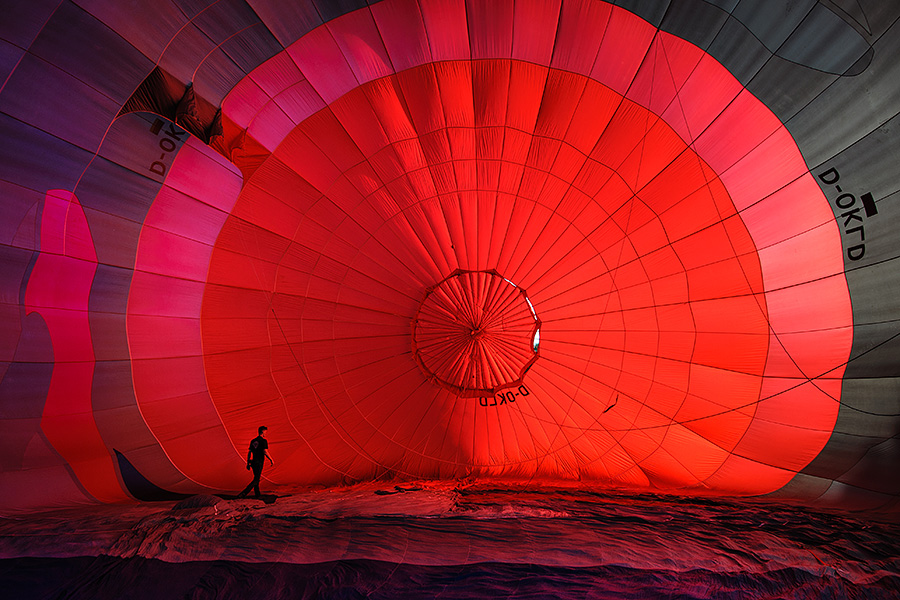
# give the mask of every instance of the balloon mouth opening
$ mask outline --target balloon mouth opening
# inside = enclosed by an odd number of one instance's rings
[[[414,358],[427,379],[461,397],[476,397],[491,396],[504,389],[522,385],[524,376],[538,358],[541,321],[524,288],[494,270],[469,270],[457,269],[441,281],[427,288],[412,321],[412,344]]]

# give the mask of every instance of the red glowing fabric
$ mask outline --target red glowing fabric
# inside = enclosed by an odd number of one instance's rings
[[[94,355],[88,321],[88,297],[97,266],[97,258],[83,210],[74,194],[60,190],[52,190],[45,196],[40,227],[41,252],[31,273],[24,303],[28,311],[40,314],[47,326],[52,340],[54,368],[41,421],[41,428],[47,440],[67,463],[90,494],[101,501],[121,501],[129,498],[118,484],[112,461],[106,450],[95,422],[91,402],[91,389],[94,364]]]
[[[213,3],[201,10],[162,9],[158,29],[141,27],[119,6],[85,8],[66,2],[50,17],[33,7],[28,22],[49,24],[37,35],[1,32],[10,75],[0,83],[0,128],[9,143],[0,158],[0,191],[4,194],[0,403],[1,488],[34,491],[0,499],[0,506],[123,500],[143,494],[238,490],[247,484],[242,452],[263,423],[277,464],[263,473],[271,484],[319,486],[382,478],[480,478],[523,481],[579,480],[588,486],[699,493],[839,498],[852,486],[863,505],[895,502],[900,486],[879,476],[897,455],[894,397],[889,367],[897,311],[876,284],[900,280],[890,234],[870,223],[895,181],[863,168],[888,143],[875,135],[900,106],[880,60],[844,17],[827,20],[848,42],[813,58],[803,48],[812,31],[799,20],[782,39],[740,10],[725,14],[714,43],[687,26],[679,0],[665,15],[595,0],[385,0],[351,10],[325,4],[259,2]],[[832,120],[836,132],[823,143],[818,118],[853,100],[878,115]],[[77,57],[53,42],[71,21],[95,33]],[[795,111],[785,70],[814,70]],[[190,135],[173,122],[191,97]],[[847,99],[855,76],[868,95]],[[730,52],[732,26],[747,34]]]
[[[513,41],[513,19],[535,39],[553,43],[536,6],[519,13],[498,4],[490,19],[469,15],[469,22],[493,24],[468,28],[458,4],[422,4],[425,29],[435,40],[429,57],[420,34],[398,37],[411,14],[387,1],[376,10],[350,13],[312,32],[258,69],[233,92],[243,99],[252,89],[255,112],[236,118],[272,152],[246,182],[215,239],[191,233],[188,239],[213,246],[210,252],[175,251],[209,270],[204,277],[159,265],[153,283],[139,289],[143,303],[182,297],[191,305],[167,317],[156,307],[151,318],[129,318],[129,332],[158,355],[153,362],[135,362],[136,394],[149,427],[167,432],[160,439],[174,463],[191,478],[211,486],[235,485],[214,436],[198,448],[189,432],[223,428],[231,445],[239,448],[256,423],[284,424],[270,429],[279,466],[266,475],[276,482],[313,483],[372,477],[386,471],[417,477],[468,475],[582,479],[668,489],[714,489],[731,493],[766,493],[781,487],[819,452],[832,432],[850,340],[849,303],[839,250],[809,256],[804,273],[785,263],[783,247],[836,236],[825,202],[783,126],[726,71],[697,48],[609,5],[566,3],[553,53]],[[527,291],[535,317],[518,308],[522,328],[514,366],[500,365],[491,353],[467,352],[449,337],[441,354],[439,326],[424,324],[431,294],[458,271],[497,273],[476,283],[485,292],[495,279]],[[768,222],[790,196],[793,233],[772,240]],[[170,239],[143,236],[138,259],[172,253]],[[440,309],[452,322],[472,304],[448,292]],[[189,400],[191,419],[172,424],[172,405]],[[608,23],[616,35],[593,37],[588,22]],[[538,354],[530,348],[536,317],[541,322]],[[818,311],[801,301],[812,293],[822,301]],[[391,52],[401,57],[404,70],[393,74]],[[283,115],[276,130],[267,125],[273,110]],[[172,372],[197,383],[172,385]],[[168,211],[192,221],[191,211]]]

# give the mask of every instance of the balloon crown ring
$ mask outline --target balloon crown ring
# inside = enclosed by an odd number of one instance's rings
[[[477,397],[490,396],[505,388],[521,385],[525,374],[538,358],[539,335],[541,322],[525,290],[495,270],[457,270],[426,290],[412,322],[412,343],[414,358],[429,380],[462,397]]]

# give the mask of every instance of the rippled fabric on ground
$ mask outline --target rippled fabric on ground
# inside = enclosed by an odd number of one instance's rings
[[[828,514],[793,507],[647,496],[626,497],[567,490],[497,490],[440,485],[368,486],[256,500],[210,497],[129,507],[100,507],[3,520],[0,529],[0,584],[16,598],[238,598],[251,596],[270,598],[475,598],[897,598],[900,591],[900,525],[848,515]]]

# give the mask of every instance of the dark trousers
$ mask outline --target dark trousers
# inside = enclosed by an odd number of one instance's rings
[[[259,484],[264,463],[260,462],[259,463],[253,462],[251,466],[254,476],[253,480],[240,494],[241,497],[246,496],[253,488],[256,498],[260,497],[260,493]]]

